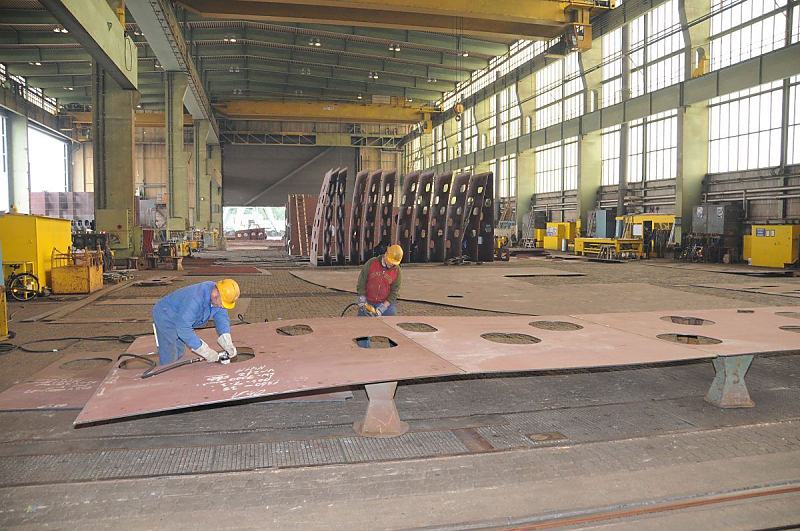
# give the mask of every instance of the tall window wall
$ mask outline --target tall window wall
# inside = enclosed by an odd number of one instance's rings
[[[800,164],[800,76],[792,76],[789,93],[789,119],[788,123],[787,162],[790,164]],[[796,16],[800,16],[799,12]]]
[[[601,39],[602,57],[602,81],[600,106],[603,107],[619,103],[623,100],[623,60],[629,60],[623,57],[622,52],[622,27],[605,34]]]
[[[518,99],[516,87],[510,86],[500,92],[498,96],[500,113],[498,118],[500,132],[499,139],[502,142],[519,136],[521,129],[521,112]]]
[[[798,161],[793,110],[797,108],[797,77],[790,80],[773,82],[713,99],[710,103],[709,138],[709,173],[747,170],[779,166],[782,158],[781,143],[783,126],[787,128],[786,162]],[[712,69],[722,68],[785,46],[787,29],[791,35],[792,42],[797,42],[796,19],[793,28],[786,28],[789,22],[787,0],[713,0],[711,26],[710,65]],[[790,109],[788,123],[783,124],[783,110],[786,103]],[[800,13],[795,6],[793,15]]]
[[[8,145],[7,140],[6,117],[0,113],[0,212],[8,211],[10,207],[10,200],[9,196],[10,186],[10,178],[8,168]]]
[[[465,109],[461,122],[463,135],[463,154],[469,154],[478,150],[478,130],[475,118],[474,108]]]
[[[672,110],[630,122],[628,136],[628,182],[640,182],[677,178],[677,111]]]
[[[567,139],[542,146],[535,149],[536,164],[535,175],[535,193],[546,193],[572,190],[577,189],[578,167],[578,137]]]
[[[536,112],[535,117],[535,126],[537,130],[578,116],[583,113],[583,95],[584,85],[577,53],[573,53],[562,59],[557,61],[537,71],[535,75],[536,90],[535,95]]]
[[[444,125],[441,124],[433,128],[433,132],[434,152],[433,150],[434,157],[433,164],[440,164],[447,161],[447,144],[444,137]]]
[[[614,185],[618,185],[620,180],[620,160],[621,126],[617,125],[601,130],[601,185],[605,186]]]
[[[499,189],[496,194],[499,198],[515,198],[517,191],[517,154],[507,155],[497,160],[496,168],[499,184]]]
[[[628,56],[631,70],[631,96],[635,97],[685,80],[686,43],[681,26],[678,0],[670,0],[632,21],[629,27],[630,35],[630,52]]]

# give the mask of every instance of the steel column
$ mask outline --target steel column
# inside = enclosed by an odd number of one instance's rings
[[[394,400],[397,382],[386,382],[382,383],[364,385],[369,401],[364,419],[354,423],[353,428],[358,435],[368,437],[393,437],[401,435],[407,432],[410,426],[405,422],[401,421]]]
[[[705,400],[721,408],[745,408],[754,407],[755,403],[751,400],[745,381],[745,376],[753,360],[753,355],[737,355],[713,358],[713,363],[716,375],[706,396]]]

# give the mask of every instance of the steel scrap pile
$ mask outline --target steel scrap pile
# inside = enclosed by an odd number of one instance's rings
[[[345,203],[348,168],[339,168],[326,171],[318,198],[300,195],[290,195],[287,205],[287,245],[290,255],[309,256],[311,265],[360,265],[390,244],[397,243],[404,248],[404,262],[443,262],[463,258],[478,262],[492,261],[494,216],[493,174],[489,172],[477,174],[449,172],[437,175],[432,172],[413,172],[402,178],[402,190],[398,201],[396,195],[398,181],[395,170],[360,171],[356,176],[351,204]],[[349,217],[349,229],[345,231],[345,220]]]

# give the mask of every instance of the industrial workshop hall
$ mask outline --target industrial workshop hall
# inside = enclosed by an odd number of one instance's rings
[[[800,530],[800,0],[0,0],[0,530],[456,530],[479,529]]]

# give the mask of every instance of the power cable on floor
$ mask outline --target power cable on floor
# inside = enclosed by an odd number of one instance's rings
[[[77,336],[54,338],[40,339],[18,344],[7,342],[0,343],[0,354],[2,354],[18,350],[29,353],[48,353],[61,352],[76,344],[81,341],[115,341],[128,344],[135,342],[136,338],[150,334],[143,333],[141,334],[125,334],[117,336],[110,335],[92,336]],[[61,342],[61,341],[69,343],[58,348],[50,348],[46,349],[40,348],[31,348],[31,345],[50,342]]]

